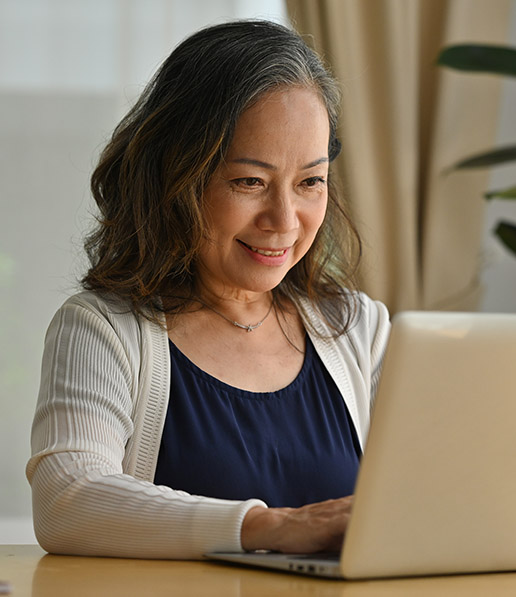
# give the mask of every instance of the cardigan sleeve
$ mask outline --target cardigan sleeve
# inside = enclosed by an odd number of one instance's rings
[[[218,550],[240,551],[240,526],[247,512],[253,506],[266,504],[258,500],[239,502],[192,495],[136,478],[124,472],[122,465],[127,444],[134,432],[133,415],[140,363],[115,326],[99,312],[76,301],[69,301],[58,312],[51,323],[45,341],[40,389],[32,431],[32,456],[27,466],[27,476],[32,487],[34,525],[37,538],[43,548],[51,553],[145,558],[197,559],[207,552]]]

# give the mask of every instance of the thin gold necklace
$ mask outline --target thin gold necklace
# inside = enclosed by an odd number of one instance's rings
[[[196,300],[204,306],[230,323],[236,327],[246,330],[247,332],[251,332],[256,329],[260,327],[267,318],[271,312],[274,304],[274,300],[271,301],[271,304],[265,316],[262,320],[255,324],[251,324],[245,325],[231,319],[222,313],[200,299],[196,297],[195,301]]]

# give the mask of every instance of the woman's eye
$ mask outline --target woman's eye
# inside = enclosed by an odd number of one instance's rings
[[[253,177],[247,177],[245,178],[241,178],[233,180],[232,182],[239,186],[248,187],[253,187],[258,186],[261,182],[259,178]]]
[[[304,185],[308,187],[313,187],[327,183],[326,182],[326,181],[323,177],[317,176],[316,176],[305,179],[303,182]]]

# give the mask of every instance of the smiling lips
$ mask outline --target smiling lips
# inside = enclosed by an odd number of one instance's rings
[[[242,244],[247,248],[253,252],[264,256],[271,257],[280,257],[286,253],[287,249],[274,250],[268,249],[263,249],[257,248],[247,244],[242,241],[238,241]]]

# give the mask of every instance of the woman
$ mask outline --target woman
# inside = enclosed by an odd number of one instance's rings
[[[42,547],[53,553],[195,559],[213,550],[270,549],[300,553],[339,549],[352,503],[352,493],[389,326],[386,307],[352,291],[353,251],[358,239],[328,178],[329,163],[337,155],[336,114],[339,99],[335,84],[317,57],[294,32],[270,22],[239,21],[204,29],[186,40],[172,53],[129,114],[120,122],[92,177],[92,190],[100,211],[98,227],[85,243],[92,265],[82,283],[86,290],[67,301],[52,320],[46,339],[40,392],[32,436],[33,455],[26,470],[33,490],[35,530]]]

